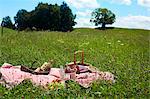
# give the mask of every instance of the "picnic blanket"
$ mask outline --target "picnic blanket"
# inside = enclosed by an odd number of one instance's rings
[[[99,79],[102,80],[108,80],[114,82],[114,76],[113,74],[109,72],[95,71],[82,73],[78,74],[70,73],[66,73],[64,69],[58,68],[51,68],[51,69],[48,75],[37,75],[22,71],[20,70],[21,66],[14,66],[10,64],[6,63],[4,63],[0,68],[1,77],[0,82],[2,84],[8,88],[13,88],[15,86],[19,85],[22,81],[27,79],[31,80],[32,83],[38,86],[46,86],[51,83],[55,81],[59,81],[61,83],[65,82],[63,81],[71,80],[71,79],[78,83],[85,88],[90,87],[91,83]],[[81,67],[81,69],[79,66],[80,70],[85,71],[83,70],[88,68],[84,67],[86,68]]]

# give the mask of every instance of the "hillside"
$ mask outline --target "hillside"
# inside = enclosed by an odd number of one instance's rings
[[[5,28],[2,36],[1,34],[1,41],[0,50],[1,48],[0,65],[1,65],[5,62],[10,63],[14,65],[25,65],[31,67],[36,67],[41,66],[44,62],[50,60],[48,59],[53,59],[55,62],[54,67],[58,67],[65,64],[68,62],[73,61],[73,52],[76,50],[84,50],[85,56],[85,61],[92,64],[98,68],[102,71],[109,71],[113,73],[113,74],[117,76],[117,82],[111,85],[106,82],[94,83],[92,87],[87,89],[82,88],[77,85],[75,85],[79,87],[74,88],[70,88],[65,90],[56,91],[52,91],[46,92],[41,89],[32,86],[30,82],[26,82],[23,84],[16,87],[12,90],[8,90],[4,87],[0,85],[0,98],[9,98],[7,97],[18,98],[24,96],[28,98],[32,98],[36,97],[41,98],[43,97],[52,98],[60,96],[65,98],[68,97],[84,97],[82,96],[99,98],[106,97],[117,97],[124,98],[124,97],[128,98],[135,97],[148,98],[149,91],[148,86],[149,74],[148,76],[149,71],[148,69],[149,63],[149,42],[150,30],[123,29],[118,28],[105,30],[106,31],[96,29],[80,28],[76,29],[71,32],[50,32],[42,31],[24,32],[26,31],[19,32]]]

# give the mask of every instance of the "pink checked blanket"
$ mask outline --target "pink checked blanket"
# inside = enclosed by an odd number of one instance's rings
[[[77,74],[69,73],[65,73],[63,69],[59,68],[51,68],[51,69],[48,75],[36,75],[26,72],[20,70],[21,66],[14,66],[10,64],[6,63],[0,67],[0,71],[1,75],[0,83],[4,85],[8,88],[12,88],[17,85],[21,83],[22,81],[27,79],[31,80],[32,83],[38,86],[46,86],[52,82],[55,81],[59,81],[60,83],[71,79],[75,81],[81,85],[82,86],[86,88],[90,86],[92,82],[98,80],[98,79],[103,80],[108,80],[114,82],[114,76],[113,74],[109,72],[105,72],[97,71],[83,73]],[[81,68],[79,69],[84,71],[84,68],[80,67],[82,68],[78,67]],[[85,69],[87,69],[86,66]]]

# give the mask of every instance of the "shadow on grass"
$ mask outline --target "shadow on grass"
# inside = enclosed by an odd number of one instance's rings
[[[109,27],[101,28],[103,27],[98,27],[94,29],[103,30],[114,29],[116,28],[114,27]]]

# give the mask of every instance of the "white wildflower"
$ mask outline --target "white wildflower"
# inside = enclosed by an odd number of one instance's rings
[[[120,43],[122,41],[119,40],[116,42]]]
[[[125,44],[121,43],[123,44],[119,44],[123,46]]]
[[[111,42],[106,43],[110,45],[111,45]]]

